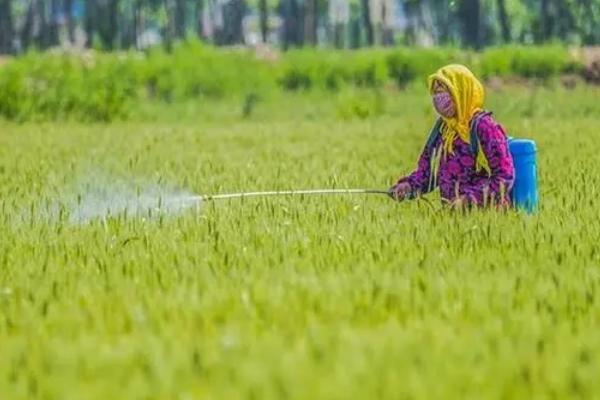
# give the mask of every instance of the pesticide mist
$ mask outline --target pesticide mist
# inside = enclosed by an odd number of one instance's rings
[[[87,175],[78,181],[75,191],[76,199],[70,199],[67,204],[69,222],[78,224],[85,223],[95,219],[105,219],[111,217],[121,216],[135,218],[155,218],[162,215],[175,215],[191,208],[200,206],[200,201],[193,193],[165,185],[139,180],[118,179],[102,174],[93,173]]]

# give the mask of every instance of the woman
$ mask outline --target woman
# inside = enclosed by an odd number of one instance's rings
[[[396,200],[411,199],[431,191],[439,186],[442,200],[446,203],[459,207],[466,206],[511,205],[510,191],[514,180],[514,170],[513,161],[509,151],[507,137],[503,128],[492,118],[491,113],[483,112],[484,90],[482,85],[467,67],[453,64],[444,67],[429,77],[428,84],[434,107],[440,118],[434,127],[419,159],[417,169],[409,175],[400,179],[388,192]]]

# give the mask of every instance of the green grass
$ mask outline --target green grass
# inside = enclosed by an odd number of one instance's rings
[[[537,140],[542,203],[539,215],[527,216],[484,211],[462,216],[440,209],[436,195],[431,196],[433,207],[422,201],[396,204],[384,197],[320,197],[252,199],[206,204],[178,215],[151,219],[118,217],[81,225],[68,222],[69,202],[84,190],[77,182],[102,185],[124,180],[179,187],[197,193],[268,189],[331,187],[387,187],[397,176],[412,169],[434,116],[421,87],[393,94],[384,93],[374,115],[351,117],[345,106],[377,98],[368,93],[274,95],[260,100],[250,118],[241,118],[242,102],[191,103],[168,106],[145,103],[130,121],[105,125],[0,123],[0,399],[427,399],[600,398],[600,253],[599,186],[600,108],[597,89],[508,89],[490,93],[489,105],[512,134]]]

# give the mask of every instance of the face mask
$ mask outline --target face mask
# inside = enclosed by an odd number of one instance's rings
[[[432,98],[434,107],[439,114],[444,117],[449,118],[453,117],[455,114],[455,109],[453,99],[449,92],[444,91],[442,92],[438,92],[433,94]]]

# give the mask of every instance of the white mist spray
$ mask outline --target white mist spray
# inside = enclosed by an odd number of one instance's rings
[[[163,215],[175,215],[189,209],[200,205],[200,199],[192,193],[163,185],[133,180],[116,179],[102,174],[87,174],[77,185],[75,192],[77,196],[75,200],[69,201],[68,213],[70,222],[80,224],[96,219],[103,219],[118,216],[126,216],[136,218],[151,218]]]

